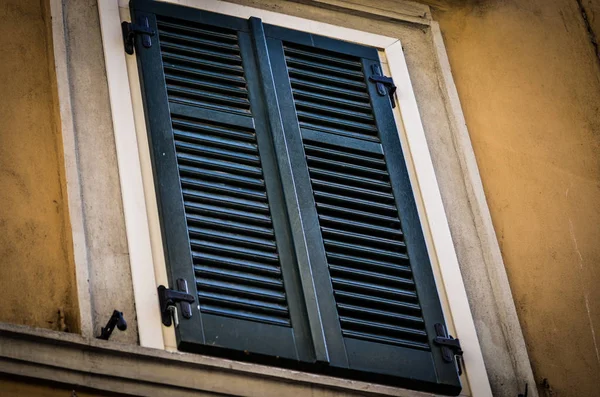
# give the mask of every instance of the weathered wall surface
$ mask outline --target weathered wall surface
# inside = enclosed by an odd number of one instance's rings
[[[51,36],[48,32],[49,16],[42,0],[3,0],[0,4],[0,155],[0,278],[2,284],[0,291],[0,321],[61,330],[78,331],[79,324],[68,214],[65,194],[60,131],[57,127],[56,108],[52,81],[53,73],[52,58],[47,55]],[[59,319],[59,309],[64,313],[64,319]]]
[[[62,139],[52,51],[49,4],[46,0],[0,1],[0,84],[2,95],[0,100],[0,230],[0,278],[2,285],[0,296],[0,321],[75,332],[79,332],[80,325],[70,224],[65,183]],[[66,35],[66,54],[59,54],[67,59],[76,147],[68,149],[75,151],[78,163],[85,230],[94,333],[98,334],[114,309],[123,310],[129,326],[127,332],[116,332],[112,339],[137,343],[137,330],[115,150],[96,0],[72,1],[64,0],[63,7]],[[64,314],[64,319],[58,314],[59,308]]]
[[[82,391],[77,388],[69,388],[65,386],[54,386],[47,384],[32,384],[30,380],[4,378],[0,377],[0,397],[92,397],[111,396],[115,397],[118,395],[112,394],[99,394],[96,392]]]
[[[440,24],[474,148],[536,378],[541,384],[546,378],[548,386],[539,388],[543,396],[596,396],[600,387],[600,269],[600,135],[600,67],[576,0],[490,1],[439,2],[432,15]],[[593,11],[600,10],[600,1],[583,0],[591,24],[600,27]]]
[[[130,343],[138,343],[137,325],[121,194],[115,144],[99,20],[97,0],[63,0],[63,8],[65,23],[68,71],[71,85],[71,98],[73,105],[73,123],[81,184],[81,194],[86,237],[93,326],[97,335],[106,323],[115,309],[123,312],[128,325],[127,331],[113,333],[111,340]]]

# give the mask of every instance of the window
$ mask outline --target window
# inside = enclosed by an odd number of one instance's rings
[[[185,282],[190,292],[199,296],[189,319],[181,316],[177,332],[179,349],[251,359],[346,377],[366,379],[456,395],[461,389],[455,363],[443,361],[441,348],[433,344],[436,325],[445,323],[392,111],[390,97],[368,78],[381,70],[377,49],[262,23],[258,18],[243,19],[156,2],[133,1],[131,7],[133,21],[147,21],[156,34],[149,49],[138,43],[137,50],[166,259],[172,287]]]

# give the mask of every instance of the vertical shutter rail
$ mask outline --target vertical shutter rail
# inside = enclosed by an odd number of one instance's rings
[[[250,23],[254,48],[256,53],[259,72],[266,101],[271,105],[267,107],[267,116],[275,144],[279,147],[278,156],[286,157],[278,160],[280,171],[283,175],[283,185],[287,201],[294,196],[295,189],[291,170],[287,166],[289,162],[281,118],[281,114],[277,105],[278,101],[274,85],[274,81],[269,60],[269,56],[266,38],[262,22],[259,18],[250,17]],[[321,320],[317,296],[313,282],[313,277],[308,266],[301,266],[299,270],[303,289],[306,300],[308,320],[314,348],[316,361],[326,363],[330,362],[328,349],[325,338],[325,331]],[[304,253],[308,246],[304,240],[303,249],[297,250],[299,260],[307,263],[308,259]]]

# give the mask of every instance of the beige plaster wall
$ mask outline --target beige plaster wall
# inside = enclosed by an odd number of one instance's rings
[[[547,384],[539,388],[542,396],[597,396],[600,389],[600,243],[600,67],[576,0],[488,1],[437,2],[433,16],[440,24],[480,170],[481,175],[537,382]],[[593,11],[600,9],[598,0],[583,0],[592,26],[600,27]]]
[[[57,125],[53,65],[49,53],[50,43],[48,7],[44,0],[1,0],[0,5],[0,246],[0,321],[61,330],[78,331],[79,323],[74,278],[74,271],[67,206],[64,188],[61,138]]]

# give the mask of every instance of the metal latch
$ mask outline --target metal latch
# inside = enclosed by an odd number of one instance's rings
[[[135,39],[136,35],[140,35],[142,40],[142,44],[144,48],[150,48],[152,45],[151,37],[155,35],[155,31],[150,28],[148,18],[146,17],[138,17],[135,24],[125,21],[121,23],[125,52],[131,55],[134,53]]]
[[[462,375],[462,369],[461,362],[463,358],[463,352],[461,348],[459,340],[454,338],[448,334],[445,325],[438,323],[434,325],[437,336],[433,339],[435,344],[441,346],[442,357],[445,362],[454,362],[456,357],[456,363],[458,370],[459,375]]]
[[[376,88],[379,95],[382,96],[389,95],[390,100],[392,108],[395,108],[395,104],[394,95],[397,88],[394,83],[391,77],[384,76],[379,65],[374,63],[371,67],[373,75],[372,74],[369,78],[370,81],[376,83]]]
[[[188,293],[187,281],[181,278],[176,280],[177,290],[169,289],[162,285],[158,286],[158,292],[162,323],[166,326],[172,326],[172,318],[175,322],[175,326],[178,327],[178,318],[177,314],[176,303],[179,303],[182,315],[186,319],[192,318],[192,313],[191,304],[195,302],[194,296]]]

